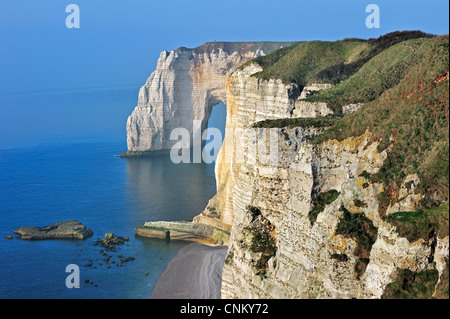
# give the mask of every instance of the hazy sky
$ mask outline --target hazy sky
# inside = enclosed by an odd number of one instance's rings
[[[371,38],[396,30],[420,30],[441,35],[449,32],[448,0],[420,1],[412,0],[404,1],[380,0],[322,1],[281,0],[274,1],[252,0],[200,1],[174,0],[167,1],[137,0],[118,1],[110,0],[0,0],[0,96],[30,92],[117,86],[129,86],[142,85],[155,67],[160,52],[182,46],[194,47],[208,41],[307,40],[336,40],[348,37]],[[80,29],[67,29],[65,23],[67,15],[64,8],[71,3],[77,4],[80,9]],[[365,24],[367,4],[376,3],[380,9],[380,29],[368,29]]]

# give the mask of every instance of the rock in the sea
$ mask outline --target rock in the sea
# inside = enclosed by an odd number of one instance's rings
[[[20,235],[21,239],[30,240],[53,239],[84,239],[89,237],[93,235],[93,231],[89,229],[84,225],[80,222],[75,220],[66,221],[60,222],[43,227],[39,227],[31,226],[22,227],[14,231],[14,233]]]
[[[122,262],[126,262],[135,260],[135,258],[133,257],[124,257],[126,258],[121,258],[120,261]]]
[[[114,249],[116,245],[120,245],[125,243],[130,238],[126,237],[115,236],[114,233],[106,233],[103,239],[99,240],[98,239],[94,245],[100,245],[103,247],[107,249]]]

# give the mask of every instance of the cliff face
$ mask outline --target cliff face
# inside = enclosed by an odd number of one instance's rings
[[[242,161],[248,153],[245,148],[235,147],[239,144],[245,147],[248,143],[246,134],[241,134],[239,130],[244,130],[259,120],[283,118],[289,117],[294,105],[295,100],[290,94],[299,90],[295,84],[284,85],[280,80],[261,81],[249,75],[261,71],[260,67],[253,63],[241,70],[238,70],[231,75],[226,82],[227,102],[226,132],[224,141],[217,157],[215,170],[217,187],[217,195],[212,199],[203,213],[196,217],[196,221],[216,225],[224,224],[232,227],[234,210],[233,203],[233,196],[237,179],[242,165]],[[209,214],[209,207],[214,207],[215,214]],[[218,219],[219,223],[215,223]]]
[[[310,103],[307,108],[301,104],[299,110],[295,84],[284,84],[279,80],[262,80],[250,75],[261,70],[259,66],[251,64],[234,72],[227,81],[227,134],[216,164],[217,193],[203,213],[196,217],[196,222],[219,226],[229,225],[231,229],[228,254],[223,271],[222,294],[223,298],[381,298],[387,285],[395,280],[399,268],[417,272],[437,269],[440,276],[445,268],[449,242],[448,236],[409,240],[399,235],[395,227],[380,217],[379,196],[384,190],[383,184],[371,182],[367,177],[380,171],[392,146],[378,151],[379,141],[373,141],[370,130],[359,136],[347,138],[341,141],[331,140],[317,144],[308,141],[311,137],[323,132],[325,128],[311,127],[276,128],[278,160],[275,165],[260,157],[255,148],[262,146],[268,150],[272,147],[267,131],[259,130],[253,140],[246,134],[229,134],[249,127],[260,120],[295,117],[299,114],[309,117],[323,116],[333,112],[325,104]],[[414,193],[414,188],[419,182],[416,175],[406,176],[402,185],[402,194],[396,204],[388,207],[387,214],[402,211],[412,211],[418,207],[420,196]],[[350,216],[358,216],[363,221],[355,228],[370,229],[364,239],[371,244],[364,249],[362,238],[343,231]],[[311,218],[315,198],[334,191],[336,196],[315,218]],[[361,105],[352,107],[344,106],[342,111],[356,111]],[[247,154],[256,154],[254,158]]]
[[[290,45],[294,43],[257,42],[251,43],[236,43],[219,42],[215,43],[207,43],[194,49],[180,48],[176,50],[162,52],[158,60],[156,69],[148,79],[146,83],[139,91],[138,104],[127,120],[127,144],[129,152],[137,152],[163,150],[169,149],[177,142],[170,140],[170,132],[177,127],[185,128],[192,134],[193,120],[201,120],[202,130],[205,129],[213,106],[221,102],[226,103],[225,83],[228,75],[243,63],[255,57],[266,54],[281,47]]]
[[[168,134],[173,127],[192,125],[192,119],[207,120],[212,104],[222,101],[227,105],[226,134],[215,165],[217,192],[202,213],[194,218],[194,223],[208,225],[208,231],[219,233],[228,247],[222,278],[222,298],[378,298],[410,295],[417,298],[417,291],[427,291],[426,298],[448,294],[444,288],[448,278],[449,239],[448,232],[448,151],[448,37],[416,39],[409,34],[395,34],[367,43],[314,43],[283,49],[236,67],[255,54],[235,46],[211,51],[212,44],[189,50],[182,49],[162,54],[158,67],[140,93],[139,105],[128,120],[129,150],[153,150],[169,148]],[[315,82],[320,74],[337,84]],[[409,40],[399,41],[404,36]]]
[[[239,191],[235,188],[239,173],[249,153],[247,147],[249,142],[246,130],[255,123],[264,120],[292,118],[313,118],[326,116],[334,113],[325,103],[303,102],[302,98],[308,91],[315,91],[331,87],[330,85],[313,84],[306,86],[302,89],[295,83],[284,84],[280,79],[265,80],[252,76],[263,69],[255,63],[251,63],[232,73],[226,82],[227,102],[226,132],[224,141],[217,157],[215,170],[217,187],[217,195],[212,199],[203,213],[195,218],[196,222],[200,222],[218,226],[226,226],[231,227],[235,211],[233,194]],[[213,207],[214,214],[209,213]],[[345,105],[342,109],[350,109]]]

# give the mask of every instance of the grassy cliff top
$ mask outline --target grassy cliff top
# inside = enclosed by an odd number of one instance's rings
[[[309,83],[329,83],[336,84],[348,78],[355,73],[372,58],[390,47],[396,44],[407,40],[421,38],[430,38],[433,36],[419,31],[406,31],[400,32],[396,31],[375,39],[364,40],[360,39],[346,39],[339,41],[308,41],[292,45],[252,60],[247,63],[258,63],[264,70],[253,75],[263,79],[268,79],[275,78],[280,79],[285,83],[295,83],[301,86],[304,86]]]
[[[366,41],[337,41],[333,42],[323,41],[308,41],[276,51],[268,55],[259,57],[251,61],[260,65],[264,70],[253,75],[263,79],[279,78],[285,83],[295,83],[302,86],[312,82],[327,82],[315,78],[315,75],[320,71],[330,66],[341,63],[348,63],[356,59],[367,50],[368,45]]]
[[[329,89],[314,92],[304,100],[311,102],[325,102],[338,116],[341,112],[342,106],[353,103],[364,103],[372,101],[379,97],[382,93],[398,84],[412,68],[414,68],[425,56],[430,55],[434,42],[432,38],[420,38],[416,39],[406,40],[391,46],[373,57],[361,66],[355,73],[333,87]]]

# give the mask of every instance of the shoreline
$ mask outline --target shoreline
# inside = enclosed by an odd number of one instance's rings
[[[181,248],[178,253],[169,263],[158,279],[154,289],[149,299],[220,299],[222,271],[228,248],[227,246],[213,246],[195,243],[191,243],[185,247]]]

